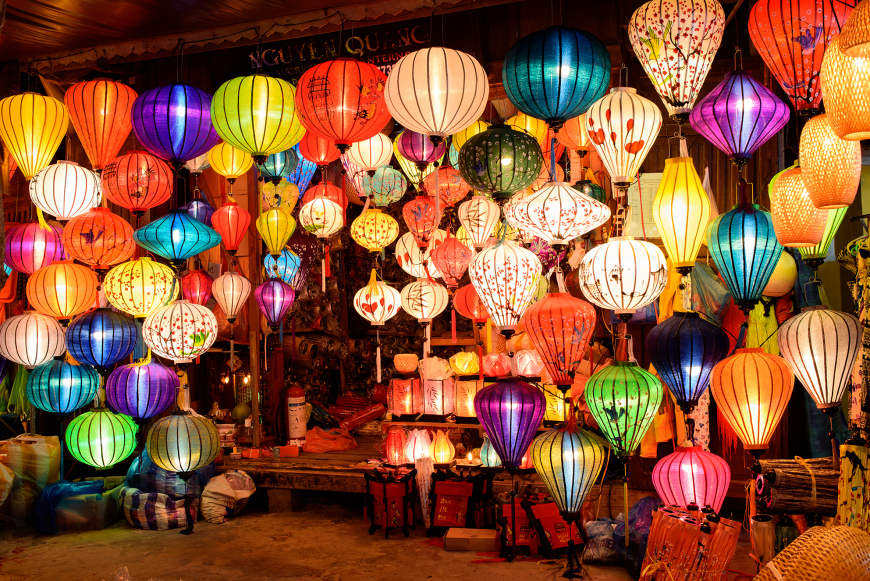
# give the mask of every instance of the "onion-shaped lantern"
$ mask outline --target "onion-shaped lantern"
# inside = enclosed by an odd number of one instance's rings
[[[287,313],[292,306],[295,300],[295,291],[291,286],[279,279],[270,279],[258,286],[255,291],[255,299],[269,326],[272,331],[277,331]]]
[[[449,296],[447,291],[441,284],[425,279],[420,279],[405,286],[401,292],[401,304],[403,309],[412,317],[423,323],[429,322],[445,310],[449,301]]]
[[[725,499],[731,480],[731,471],[727,462],[722,458],[699,447],[682,447],[658,461],[653,469],[652,479],[656,492],[665,504],[693,510],[709,506],[718,514]]]
[[[212,288],[213,295],[217,303],[225,315],[228,322],[233,324],[247,301],[250,293],[251,285],[248,279],[234,272],[230,271],[215,279]]]
[[[870,139],[870,92],[866,89],[870,81],[870,56],[849,56],[839,50],[840,38],[835,38],[830,42],[829,47],[825,52],[821,70],[821,90],[824,97],[825,109],[834,132],[843,139],[854,141]]]
[[[295,169],[298,162],[298,155],[295,149],[291,148],[283,151],[270,154],[262,164],[258,168],[262,177],[276,186],[285,176],[290,175]]]
[[[250,225],[251,219],[250,213],[241,207],[234,201],[228,200],[220,209],[216,210],[212,217],[212,223],[213,229],[217,232],[229,254],[233,256],[235,255]]]
[[[460,204],[457,212],[459,221],[476,249],[481,249],[491,236],[501,218],[501,210],[497,204],[485,196],[475,195],[469,200]]]
[[[202,305],[206,305],[212,296],[212,291],[213,279],[204,269],[196,269],[181,277],[181,291],[183,299],[196,304]]]
[[[443,141],[436,145],[424,134],[408,130],[404,130],[396,138],[396,146],[400,154],[406,159],[416,164],[421,173],[430,164],[441,159],[446,152],[446,146]]]
[[[466,142],[459,154],[459,171],[466,182],[475,190],[488,193],[498,198],[507,198],[512,194],[528,187],[537,179],[544,160],[539,144],[532,136],[502,124],[491,126],[488,130],[472,137]]]
[[[400,267],[407,273],[415,278],[441,278],[442,274],[431,259],[432,255],[432,250],[430,246],[420,248],[410,231],[401,236],[395,244],[395,257]],[[442,230],[436,230],[433,234],[433,239],[436,247],[446,239],[446,232]]]
[[[129,210],[136,216],[141,216],[149,209],[157,206],[168,200],[173,190],[173,172],[167,164],[151,154],[140,151],[135,151],[116,158],[105,166],[101,175],[102,181],[102,192],[110,201]]]
[[[446,430],[436,430],[435,437],[432,442],[430,448],[430,456],[434,463],[443,464],[451,462],[455,456],[455,447],[446,434]]]
[[[376,273],[374,269],[368,284],[355,293],[353,305],[358,314],[367,320],[374,326],[381,326],[388,320],[397,314],[401,305],[401,297],[400,292],[382,281],[377,280]]]
[[[482,120],[478,120],[473,122],[465,128],[455,133],[451,136],[451,146],[457,153],[469,138],[485,131],[489,128],[490,124]]]
[[[405,449],[405,457],[408,462],[413,463],[418,459],[430,457],[430,451],[431,443],[427,430],[418,430],[414,429],[409,432]]]
[[[42,364],[57,356],[61,356],[66,349],[66,344],[63,330],[59,324],[54,318],[31,311],[9,318],[0,325],[0,355],[6,359],[30,369]]]
[[[517,470],[521,465],[523,456],[527,451],[543,418],[546,406],[545,397],[539,389],[527,383],[511,378],[499,378],[496,382],[479,390],[474,399],[474,408],[487,436],[505,468],[509,470]]]
[[[268,210],[260,215],[256,221],[256,227],[260,235],[271,255],[275,257],[280,256],[281,252],[294,232],[296,227],[296,222],[291,213],[280,207],[275,207]]]
[[[365,194],[379,207],[384,207],[401,199],[407,189],[407,181],[402,173],[395,169],[389,166],[383,166],[376,169],[373,175],[363,175],[363,189]]]
[[[204,170],[209,168],[210,166],[208,158],[208,152],[194,158],[190,159],[185,162],[185,166],[194,177],[201,175]]]
[[[402,210],[403,218],[409,230],[413,235],[419,246],[424,247],[428,246],[433,233],[437,230],[441,216],[436,211],[436,205],[433,199],[427,196],[418,196],[404,205]]]
[[[189,258],[220,244],[222,238],[215,230],[194,219],[185,210],[173,210],[164,216],[135,231],[134,238],[139,245],[153,253],[166,259],[177,265],[181,265]]]
[[[69,118],[73,125],[93,168],[98,171],[115,158],[132,130],[131,111],[133,103],[138,95],[134,90],[125,84],[107,79],[97,79],[73,84],[64,95],[64,102],[68,110]]]
[[[448,235],[446,239],[438,244],[431,254],[431,261],[440,272],[448,288],[456,288],[466,271],[475,254],[474,250],[459,241],[456,237]]]
[[[542,268],[540,261],[532,252],[508,240],[502,240],[479,253],[471,263],[469,269],[471,281],[480,298],[500,331],[513,331],[530,305],[537,290]]]
[[[509,220],[514,226],[530,233],[553,245],[566,245],[572,240],[589,232],[602,225],[610,219],[611,213],[609,207],[573,189],[565,182],[550,182],[538,191],[524,197],[511,206],[513,220]]]
[[[115,308],[138,318],[144,318],[180,295],[180,285],[174,272],[170,267],[145,257],[136,260],[120,264],[109,271],[104,280],[103,286],[106,298]]]
[[[34,368],[30,373],[27,379],[26,388],[27,400],[40,410],[47,412],[65,415],[83,407],[93,401],[100,383],[99,374],[91,367],[87,365],[74,365],[65,361],[61,355]]]
[[[685,274],[691,270],[704,239],[705,230],[711,214],[711,203],[695,168],[691,157],[666,158],[663,176],[653,202],[652,212],[654,221],[661,235],[668,255],[678,271]]]
[[[821,240],[829,212],[815,207],[804,184],[801,167],[793,166],[775,175],[769,185],[770,207],[773,226],[778,242],[784,247],[811,247],[817,245]]]
[[[859,142],[842,140],[832,129],[828,114],[822,114],[808,120],[801,133],[799,150],[801,167],[801,177],[813,206],[823,209],[835,209],[851,205],[858,190],[861,178],[861,148]]]
[[[151,360],[146,363],[134,363],[117,367],[106,380],[106,397],[108,405],[114,410],[136,419],[146,419],[156,416],[169,408],[175,400],[180,384],[179,378],[176,373],[156,360]]]
[[[423,186],[427,194],[431,197],[439,196],[443,204],[449,207],[453,206],[464,198],[470,190],[470,186],[463,180],[458,170],[448,167],[444,167],[432,172],[424,179]]]
[[[315,235],[319,238],[327,238],[340,231],[344,224],[342,208],[337,204],[331,200],[322,197],[318,197],[304,204],[299,211],[299,221],[304,230]]]
[[[261,195],[261,211],[266,211],[273,207],[281,207],[287,211],[292,212],[301,196],[299,188],[294,184],[282,179],[277,185],[271,182],[264,184],[260,191]]]
[[[395,241],[399,233],[399,226],[397,220],[375,208],[368,209],[351,223],[350,234],[356,243],[371,252],[380,252]]]
[[[795,260],[789,252],[784,250],[770,279],[762,294],[767,297],[782,297],[792,292],[796,283],[798,270]]]
[[[316,133],[309,131],[304,136],[299,144],[299,152],[302,157],[307,160],[322,168],[339,159],[341,152],[337,149],[333,140],[324,137]]]
[[[848,206],[834,210],[827,210],[827,218],[823,235],[821,241],[816,246],[800,248],[798,250],[805,263],[813,268],[817,268],[826,258],[828,251],[836,233],[840,226],[848,210]]]
[[[95,408],[73,419],[67,427],[65,437],[67,448],[76,460],[101,470],[106,469],[124,460],[134,452],[136,445],[136,435],[138,428],[133,419],[126,415],[114,413],[105,408]]]
[[[459,288],[454,294],[453,299],[453,303],[456,310],[460,315],[473,321],[476,325],[481,326],[489,319],[489,315],[484,304],[480,299],[473,285],[469,284]]]
[[[220,175],[226,178],[231,185],[240,177],[246,174],[254,164],[254,160],[247,152],[232,146],[228,143],[220,143],[208,151],[208,160],[211,168]]]
[[[657,247],[648,242],[635,240],[629,237],[612,238],[606,243],[595,247],[584,256],[580,265],[579,280],[583,294],[590,302],[604,309],[612,309],[618,314],[631,313],[651,303],[661,294],[667,281],[667,269],[664,255]]]
[[[62,244],[62,231],[59,227],[50,225],[46,229],[36,222],[12,225],[6,231],[5,252],[5,264],[20,273],[31,274],[57,261],[69,259]]]
[[[279,256],[275,257],[270,254],[266,255],[263,260],[266,278],[279,278],[292,286],[301,266],[301,259],[291,250],[285,247]]]
[[[29,182],[29,189],[31,200],[38,209],[63,221],[85,214],[90,208],[99,204],[101,187],[100,176],[96,173],[86,169],[73,162],[60,161],[39,171]]]
[[[70,220],[63,229],[62,239],[64,248],[71,257],[84,263],[98,271],[106,271],[109,267],[129,259],[135,251],[136,247],[133,237],[133,229],[127,221],[111,212],[108,208],[92,208],[86,213]]]
[[[104,374],[116,363],[129,356],[135,348],[138,338],[138,327],[132,319],[124,315],[105,308],[100,308],[76,318],[66,330],[66,345],[70,354],[80,363],[91,365]]]
[[[378,132],[377,134],[368,139],[352,143],[346,154],[350,161],[364,171],[372,172],[378,168],[389,164],[393,154],[392,143],[388,136]]]
[[[62,102],[51,97],[30,92],[10,96],[0,100],[0,137],[26,179],[30,179],[38,172],[50,164],[55,152],[66,134],[69,120],[67,109]]]
[[[74,316],[87,310],[93,305],[97,297],[97,289],[99,282],[94,272],[88,268],[70,261],[58,261],[35,272],[28,280],[26,286],[26,295],[32,307],[40,313],[51,316],[63,321],[67,321]]]
[[[182,300],[178,300],[159,309],[148,316],[143,323],[142,330],[145,343],[158,356],[173,360],[177,364],[187,364],[207,351],[217,338],[217,322],[211,310],[203,306]]]

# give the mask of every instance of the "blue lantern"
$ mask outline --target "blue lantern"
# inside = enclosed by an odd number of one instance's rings
[[[270,180],[276,185],[280,182],[283,177],[291,175],[295,170],[299,162],[299,156],[296,150],[291,148],[285,151],[271,154],[268,156],[263,164],[258,166],[261,176],[266,180]]]
[[[492,445],[489,439],[485,437],[480,449],[480,455],[482,466],[489,467],[497,467],[501,465],[501,460]]]
[[[479,390],[474,399],[475,411],[491,444],[502,461],[503,466],[510,471],[520,467],[524,455],[527,451],[542,421],[546,406],[545,396],[541,390],[527,383],[511,378],[500,378],[494,383]]]
[[[288,248],[284,248],[281,254],[277,259],[270,254],[266,254],[263,261],[267,278],[279,278],[288,284],[292,286],[301,265],[301,259]]]
[[[147,419],[163,412],[174,402],[180,385],[179,379],[175,372],[155,360],[144,363],[136,363],[120,366],[109,375],[106,384],[106,394],[107,402],[112,409],[135,419]]]
[[[553,26],[541,31],[535,32],[522,38],[511,47],[503,62],[502,77],[505,91],[510,101],[523,113],[546,121],[554,130],[558,130],[566,120],[583,114],[593,103],[604,95],[610,81],[610,58],[607,48],[597,37],[584,31],[560,26]]]
[[[211,228],[194,219],[184,210],[174,210],[134,232],[134,237],[137,243],[147,250],[170,261],[177,266],[182,266],[187,259],[220,244],[221,236]]]
[[[212,216],[216,210],[205,200],[200,198],[195,198],[192,201],[185,205],[185,209],[190,216],[196,220],[210,227],[212,226]]]
[[[111,366],[130,355],[135,347],[139,333],[136,324],[132,318],[106,308],[102,308],[78,317],[69,325],[66,334],[67,348],[76,361],[96,367],[101,373],[106,373]]]
[[[304,158],[299,152],[299,144],[290,149],[297,155],[297,163],[294,169],[288,174],[287,180],[296,185],[301,195],[306,191],[317,167],[315,163]]]
[[[697,312],[675,312],[672,316],[652,328],[647,336],[646,343],[650,359],[659,376],[674,396],[683,412],[688,414],[696,407],[698,400],[709,385],[710,375],[714,366],[728,355],[729,347],[729,338],[720,327],[702,319]]]
[[[93,401],[100,383],[100,377],[95,369],[86,365],[74,365],[65,361],[62,357],[57,357],[34,368],[27,379],[26,392],[28,400],[37,408],[43,411],[61,414],[68,414],[84,406]]]

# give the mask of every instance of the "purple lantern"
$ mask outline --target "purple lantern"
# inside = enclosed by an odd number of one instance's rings
[[[502,462],[503,466],[510,471],[520,467],[523,457],[535,436],[545,413],[546,401],[542,391],[531,385],[513,378],[500,378],[496,382],[479,390],[474,399],[474,408],[487,436]]]
[[[186,205],[185,208],[188,214],[193,218],[209,227],[212,227],[212,216],[216,210],[205,200],[200,198],[195,198]]]
[[[169,162],[178,169],[187,161],[204,154],[221,141],[212,124],[210,110],[212,98],[209,94],[196,88],[182,84],[174,84],[149,90],[141,94],[135,101],[132,108],[131,117],[135,136],[149,152],[160,158]]]
[[[537,256],[541,263],[543,268],[543,272],[549,272],[555,269],[558,265],[567,255],[567,248],[558,252],[548,243],[544,240],[538,237],[534,237],[529,249]]]
[[[287,312],[291,307],[295,299],[295,292],[291,286],[279,279],[271,279],[266,282],[258,286],[255,291],[255,297],[260,310],[265,316],[270,329],[276,332]]]
[[[109,406],[114,410],[137,419],[146,419],[159,414],[167,409],[174,401],[180,385],[179,377],[174,372],[154,359],[145,364],[134,363],[118,367],[108,377],[106,383],[106,396]]]
[[[444,154],[446,150],[446,146],[443,141],[436,146],[431,141],[427,135],[415,132],[406,129],[398,138],[397,143],[397,148],[400,154],[408,160],[417,164],[421,171],[429,164],[441,158]]]
[[[737,70],[726,74],[725,79],[695,106],[690,115],[690,124],[692,128],[729,156],[733,163],[741,168],[748,163],[749,157],[762,145],[787,124],[790,114],[788,105],[745,71]]]

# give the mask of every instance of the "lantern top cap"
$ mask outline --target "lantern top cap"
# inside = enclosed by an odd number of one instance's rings
[[[611,237],[608,241],[633,241],[635,237],[631,236],[619,236],[615,237]]]
[[[735,354],[750,353],[767,353],[761,348],[741,348],[736,350]]]
[[[665,165],[672,165],[670,164],[689,162],[693,163],[693,157],[674,157],[672,158],[667,158],[665,161]]]
[[[639,368],[638,364],[636,362],[630,361],[612,361],[610,365],[612,366],[621,367],[630,367]]]
[[[80,165],[76,162],[67,160],[59,160],[55,163],[60,164],[67,164],[77,166],[79,166]]]
[[[802,313],[819,310],[830,310],[824,305],[813,305],[809,306],[806,306],[801,309],[801,313]]]
[[[610,92],[612,93],[623,92],[635,94],[637,93],[637,89],[636,88],[628,87],[613,87]]]

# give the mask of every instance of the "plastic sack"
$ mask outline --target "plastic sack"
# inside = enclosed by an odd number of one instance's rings
[[[57,534],[58,530],[55,520],[57,507],[64,498],[77,495],[98,494],[102,492],[104,482],[100,481],[86,481],[82,482],[60,481],[50,484],[43,489],[33,511],[32,522],[35,530],[41,534],[50,535]]]
[[[690,276],[692,295],[692,310],[702,314],[715,324],[721,324],[729,306],[731,295],[724,284],[720,280],[709,266],[697,260]]]
[[[606,562],[616,560],[617,556],[616,550],[614,544],[614,536],[613,532],[616,521],[607,518],[599,520],[586,522],[584,528],[588,539],[584,555],[584,561]]]
[[[0,448],[0,454],[5,454],[5,464],[14,472],[14,480],[7,499],[0,507],[0,526],[26,526],[30,524],[30,519],[33,508],[43,489],[49,484],[59,480],[60,460],[60,443],[56,436],[46,436],[21,436],[4,442]]]
[[[657,322],[657,316],[656,307],[657,301],[655,301],[643,307],[632,314],[628,322],[629,324],[638,325],[655,325]],[[610,321],[611,325],[623,322],[616,315],[614,311],[608,311],[610,314]]]
[[[421,376],[427,379],[438,380],[443,380],[455,375],[450,363],[446,360],[438,357],[431,357],[420,361],[418,366]]]
[[[509,356],[504,353],[489,353],[483,356],[482,369],[485,376],[496,377],[505,376],[511,373],[511,361]]]
[[[15,474],[9,467],[2,463],[0,463],[0,506],[2,506],[8,497],[13,485]]]
[[[173,499],[181,499],[187,497],[199,497],[204,487],[215,472],[215,467],[213,463],[197,470],[186,483],[178,477],[176,473],[164,470],[151,461],[145,448],[132,463],[126,475],[126,486],[146,492],[164,494]]]
[[[479,373],[479,363],[478,355],[472,352],[460,351],[451,356],[449,360],[450,365],[455,374],[460,376],[467,375],[473,375]]]
[[[319,427],[314,427],[306,433],[306,440],[303,446],[303,451],[307,453],[317,453],[343,451],[353,449],[358,446],[354,438],[350,435],[348,431],[338,428],[334,428],[326,431]]]
[[[69,496],[61,500],[56,508],[55,517],[56,526],[60,531],[83,530],[102,530],[123,518],[120,500],[120,493],[125,483],[125,477],[119,476],[88,478],[84,481],[101,483],[101,490],[94,493]]]
[[[656,507],[663,503],[657,496],[651,495],[642,498],[633,504],[629,511],[628,521],[630,526],[629,537],[630,544],[627,557],[625,550],[625,526],[624,521],[618,522],[614,529],[613,537],[617,553],[620,559],[624,561],[627,571],[635,578],[639,576],[642,563],[644,559],[652,520],[652,514]]]
[[[195,522],[200,499],[195,498],[180,500],[175,500],[164,494],[154,492],[150,493],[133,488],[125,487],[121,490],[120,499],[126,520],[133,527],[146,530],[164,530],[187,527],[187,518],[186,503],[190,501]]]
[[[537,352],[533,350],[523,350],[515,353],[514,357],[518,375],[528,377],[540,377],[544,368],[543,360]]]
[[[222,524],[240,512],[246,505],[250,496],[255,492],[256,488],[251,478],[243,471],[232,470],[212,478],[206,486],[201,497],[201,509],[203,516],[208,523]]]

